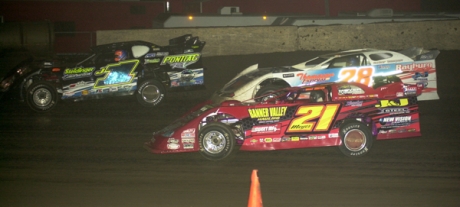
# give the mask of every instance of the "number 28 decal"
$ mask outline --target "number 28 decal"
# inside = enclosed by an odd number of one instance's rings
[[[344,82],[355,82],[363,84],[369,86],[371,86],[372,82],[371,83],[371,78],[374,72],[374,68],[372,67],[364,67],[360,68],[350,68],[342,69],[339,74],[339,79]]]
[[[340,104],[329,104],[325,105],[310,105],[300,106],[297,111],[295,115],[297,117],[293,119],[289,125],[286,132],[313,132],[328,131],[340,107]]]

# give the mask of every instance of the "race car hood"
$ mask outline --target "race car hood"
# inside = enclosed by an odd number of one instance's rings
[[[153,133],[152,139],[144,144],[147,149],[153,153],[169,153],[189,151],[197,151],[198,148],[196,138],[197,138],[198,126],[201,120],[206,116],[214,112],[219,109],[216,105],[210,105],[211,101],[206,101],[198,105],[178,119],[173,122],[169,125],[162,129],[158,131]]]

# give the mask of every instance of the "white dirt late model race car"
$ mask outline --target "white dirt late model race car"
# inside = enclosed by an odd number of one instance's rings
[[[227,100],[236,100],[243,101],[259,97],[282,88],[306,85],[312,85],[329,82],[356,82],[367,85],[370,87],[378,87],[378,79],[393,79],[397,81],[401,80],[403,83],[423,85],[424,88],[417,100],[430,100],[439,99],[437,90],[435,58],[441,53],[437,50],[424,50],[423,48],[413,47],[402,51],[397,52],[393,51],[372,49],[361,49],[345,51],[323,55],[292,66],[287,66],[264,68],[258,68],[258,64],[253,65],[245,69],[232,79],[221,89],[213,94],[212,99],[215,102],[221,102]]]

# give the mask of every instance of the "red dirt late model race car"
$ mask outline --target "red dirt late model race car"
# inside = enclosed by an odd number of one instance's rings
[[[331,83],[305,87],[290,87],[275,92],[260,102],[242,102],[234,100],[225,101],[219,104],[214,104],[210,101],[200,104],[165,128],[154,133],[153,138],[144,145],[153,153],[164,153],[199,152],[206,158],[212,160],[220,160],[225,158],[230,154],[236,145],[241,145],[240,150],[253,151],[276,150],[328,146],[338,146],[343,153],[350,157],[359,157],[369,152],[374,140],[378,140],[413,137],[421,135],[420,130],[417,97],[422,92],[423,84],[410,85],[385,79],[376,81],[379,85],[371,87],[357,83]]]

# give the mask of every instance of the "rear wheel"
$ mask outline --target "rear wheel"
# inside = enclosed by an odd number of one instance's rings
[[[364,155],[368,153],[368,152],[372,146],[374,139],[369,128],[364,124],[360,122],[349,122],[341,126],[340,131],[340,137],[343,143],[338,147],[344,155],[351,157],[359,157]]]
[[[231,130],[227,125],[220,123],[210,123],[201,129],[199,135],[199,140],[200,152],[206,159],[213,160],[222,160],[230,155],[234,147],[235,143],[235,139],[233,134]]]
[[[150,80],[143,81],[139,86],[137,91],[136,96],[137,99],[140,104],[146,107],[153,107],[161,103],[165,95],[165,90],[162,84],[158,81],[153,79],[148,79]]]
[[[37,112],[46,112],[51,110],[56,106],[58,99],[58,97],[56,89],[51,83],[44,81],[37,81],[39,82],[32,83],[28,88],[26,95],[26,101],[29,107],[33,110]]]

